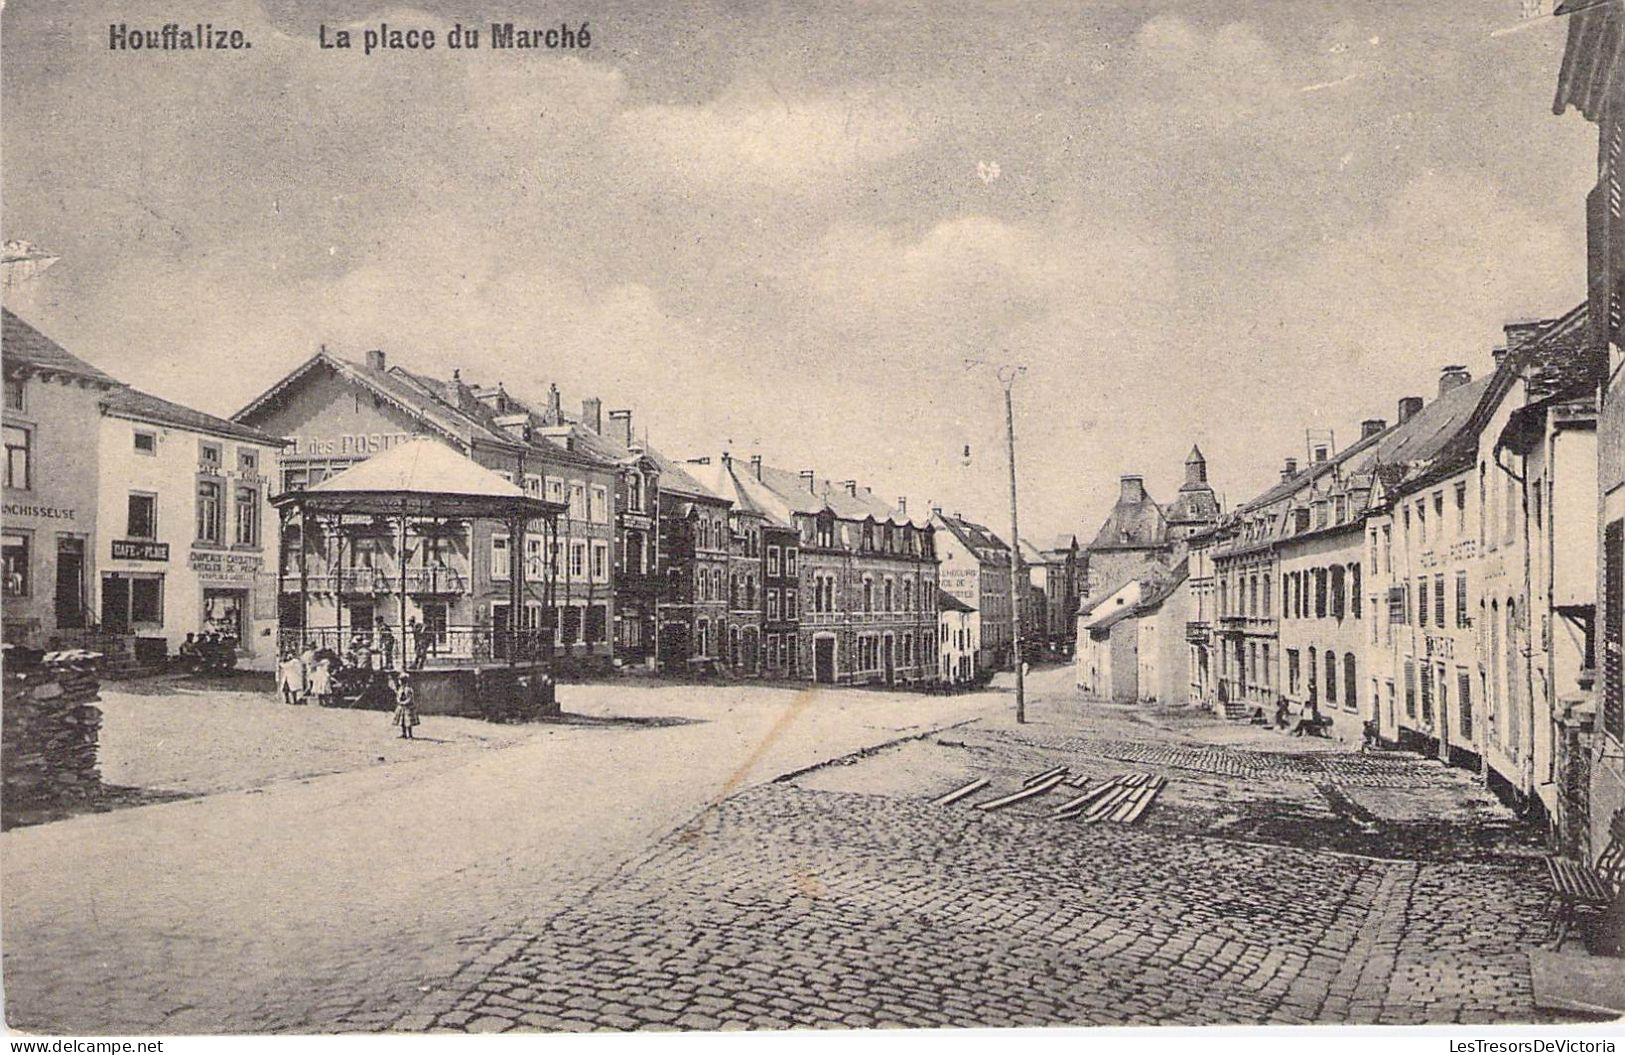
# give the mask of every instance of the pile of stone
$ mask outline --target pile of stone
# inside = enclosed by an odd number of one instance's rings
[[[0,817],[7,828],[16,823],[19,813],[68,805],[94,798],[101,789],[97,752],[102,713],[94,704],[100,697],[95,653],[69,652],[30,656],[8,649],[3,680],[4,698],[0,713]]]

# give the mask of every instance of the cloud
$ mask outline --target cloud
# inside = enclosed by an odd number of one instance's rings
[[[793,194],[812,194],[836,181],[852,178],[916,149],[921,138],[913,120],[902,107],[879,93],[853,87],[841,92],[785,94],[767,85],[735,85],[713,100],[696,106],[656,105],[629,109],[617,121],[626,150],[662,176],[677,180],[686,188],[764,189]]]

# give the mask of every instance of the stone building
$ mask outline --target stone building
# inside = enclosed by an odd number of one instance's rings
[[[281,626],[331,629],[340,635],[400,620],[388,599],[391,576],[404,573],[412,583],[407,618],[417,620],[445,645],[511,628],[551,630],[558,663],[605,667],[612,662],[614,524],[610,509],[619,467],[579,449],[568,437],[558,444],[538,434],[530,414],[501,414],[456,372],[445,382],[389,365],[383,351],[371,351],[357,364],[322,349],[240,411],[233,420],[288,439],[281,463],[281,489],[303,488],[419,435],[433,439],[513,483],[569,508],[555,535],[538,522],[522,540],[512,540],[501,526],[490,521],[417,523],[403,553],[389,530],[358,525],[303,539],[299,523],[283,525],[285,570],[293,573],[303,552],[307,581],[316,565],[314,596],[294,611],[300,592],[286,586]],[[522,612],[510,612],[509,572],[511,560],[524,560]]]
[[[3,414],[6,459],[4,489],[4,637],[7,642],[38,646],[85,631],[95,623],[96,555],[101,544],[98,529],[99,448],[88,427],[100,417],[99,401],[120,386],[120,382],[76,356],[7,309],[1,311],[5,400]]]
[[[938,587],[939,625],[939,678],[944,684],[955,685],[967,684],[976,680],[978,673],[976,657],[980,647],[980,619],[975,608]]]
[[[730,571],[729,503],[687,472],[692,466],[671,460],[651,446],[647,450],[659,470],[659,550],[662,562],[658,570],[663,582],[657,598],[657,669],[669,675],[701,670],[722,656],[729,614],[726,581]]]
[[[774,494],[797,528],[800,572],[800,621],[798,630],[801,677],[820,683],[889,683],[934,680],[938,675],[938,569],[935,530],[928,522],[916,522],[901,508],[894,508],[854,481],[832,482],[807,469],[796,473],[763,465],[759,481]]]
[[[978,610],[981,626],[981,650],[978,656],[978,667],[985,670],[1008,669],[1011,661],[1012,630],[1011,555],[1009,547],[987,527],[955,514],[947,515],[934,507],[930,523],[937,530],[938,574],[940,588]],[[1023,632],[1032,641],[1035,630],[1042,629],[1027,623]]]

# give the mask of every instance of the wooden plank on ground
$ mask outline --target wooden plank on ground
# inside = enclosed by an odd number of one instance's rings
[[[1070,819],[1078,816],[1093,802],[1098,800],[1102,796],[1109,793],[1118,787],[1114,780],[1096,786],[1090,789],[1084,794],[1057,808],[1054,812],[1057,819]]]
[[[943,806],[951,804],[987,786],[990,782],[988,778],[979,778],[959,788],[934,800],[932,805]]]
[[[1150,788],[1145,786],[1135,787],[1133,793],[1120,802],[1116,808],[1112,811],[1109,819],[1114,822],[1120,822],[1124,820],[1151,792]]]
[[[1058,786],[1064,777],[1064,774],[1058,773],[1039,783],[1001,798],[976,804],[976,808],[985,811],[996,809],[1033,797],[1044,794]]]
[[[1104,796],[1088,809],[1084,815],[1084,820],[1088,823],[1096,823],[1103,819],[1120,802],[1126,797],[1133,793],[1133,789],[1125,786],[1117,788],[1110,794]]]
[[[1154,781],[1144,799],[1126,816],[1122,819],[1123,823],[1131,824],[1136,822],[1158,795],[1166,783],[1166,777],[1158,776]]]
[[[1028,777],[1023,782],[1023,787],[1031,787],[1058,774],[1065,775],[1068,771],[1068,766],[1060,765]]]

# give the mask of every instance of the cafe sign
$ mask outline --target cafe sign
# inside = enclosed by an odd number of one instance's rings
[[[165,562],[169,560],[169,543],[135,540],[111,540],[111,555],[114,560]]]
[[[204,550],[194,550],[189,554],[188,567],[202,579],[236,583],[251,582],[262,569],[263,559],[260,555]]]

